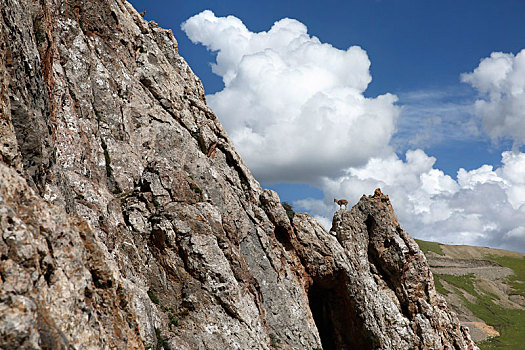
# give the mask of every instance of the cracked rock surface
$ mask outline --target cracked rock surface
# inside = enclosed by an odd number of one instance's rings
[[[338,349],[475,348],[467,333],[436,294],[426,260],[408,235],[399,228],[391,207],[383,196],[365,197],[350,211],[337,211],[331,234],[307,214],[297,214],[290,220],[276,193],[262,189],[240,158],[219,121],[205,103],[203,86],[179,53],[172,33],[144,20],[127,2],[121,0],[69,1],[48,0],[4,0],[0,6],[0,256],[0,349],[142,349],[146,347],[180,349]]]

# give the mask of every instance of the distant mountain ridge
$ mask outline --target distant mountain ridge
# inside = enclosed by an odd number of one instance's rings
[[[469,327],[473,338],[477,342],[481,349],[521,349],[525,343],[525,286],[525,254],[511,251],[481,247],[476,247],[461,245],[448,245],[420,240],[416,240],[428,260],[438,292],[443,295],[452,309],[457,313],[461,323]]]

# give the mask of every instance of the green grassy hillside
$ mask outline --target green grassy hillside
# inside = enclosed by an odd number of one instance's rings
[[[479,247],[443,245],[439,243],[416,240],[420,247],[427,257],[433,273],[436,287],[439,293],[443,295],[452,309],[457,312],[460,320],[470,328],[474,339],[481,349],[525,349],[525,254],[501,250]],[[499,336],[495,336],[495,331],[499,332]]]

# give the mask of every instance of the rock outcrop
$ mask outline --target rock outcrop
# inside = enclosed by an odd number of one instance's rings
[[[291,221],[274,191],[263,191],[233,147],[219,121],[206,105],[203,86],[177,51],[177,43],[171,32],[143,19],[128,3],[121,0],[70,1],[48,0],[4,0],[0,6],[0,226],[0,347],[7,349],[145,349],[272,349],[338,349],[476,348],[436,293],[425,259],[409,236],[400,227],[385,196],[364,197],[351,211],[337,211],[331,234],[307,214],[297,214]]]
[[[289,255],[286,260],[296,263],[295,271],[300,271],[308,291],[309,305],[325,349],[477,349],[465,327],[461,327],[456,316],[449,311],[443,298],[436,293],[431,272],[424,256],[413,239],[401,228],[387,196],[377,190],[373,196],[364,196],[350,211],[340,210],[335,213],[332,228],[329,235],[320,224],[307,214],[296,214],[293,219],[293,226],[286,222],[284,211],[277,206],[278,196],[270,191],[265,191],[262,196],[273,200],[262,200],[269,217],[276,226],[276,237],[280,231],[281,241]]]

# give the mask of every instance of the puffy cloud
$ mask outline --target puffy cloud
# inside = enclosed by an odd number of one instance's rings
[[[495,170],[489,164],[470,171],[461,168],[458,172],[457,181],[434,167],[435,158],[430,157],[420,150],[407,151],[405,162],[394,155],[382,159],[373,157],[364,167],[349,168],[347,174],[336,179],[325,178],[317,184],[325,191],[326,200],[305,200],[294,202],[295,207],[308,209],[313,215],[330,218],[336,208],[332,201],[333,195],[344,196],[354,205],[363,194],[371,194],[377,186],[390,196],[392,203],[401,223],[407,231],[419,238],[450,243],[492,246],[525,252],[525,153],[503,152],[502,157],[502,166]]]
[[[485,165],[473,170],[459,169],[456,180],[434,167],[436,159],[419,150],[407,151],[403,161],[391,149],[430,143],[481,137],[476,121],[465,117],[471,115],[467,97],[450,102],[450,96],[456,96],[459,91],[417,92],[400,96],[408,105],[404,109],[396,140],[392,140],[401,108],[396,105],[397,97],[389,94],[367,99],[363,94],[371,80],[369,59],[365,51],[356,45],[342,51],[308,34],[306,26],[294,19],[281,19],[265,32],[253,33],[235,16],[217,17],[209,10],[191,17],[181,27],[192,41],[203,45],[216,54],[216,61],[212,66],[212,71],[223,78],[224,90],[207,96],[208,102],[220,118],[237,148],[258,179],[263,182],[307,182],[323,190],[325,200],[304,199],[293,203],[295,207],[307,210],[324,225],[329,227],[335,207],[333,197],[348,199],[352,205],[364,194],[371,194],[377,186],[389,194],[401,224],[416,237],[443,242],[490,246],[525,251],[525,153],[503,152],[501,168]],[[483,127],[493,139],[512,138],[517,145],[525,143],[525,50],[516,55],[496,53],[483,60],[472,73],[462,75],[462,79],[481,93],[474,109],[482,118]]]
[[[395,122],[400,110],[395,106],[396,96],[389,94],[367,99],[363,94],[371,80],[369,69],[370,62],[365,51],[355,45],[343,51],[321,42],[318,38],[308,35],[306,25],[288,18],[275,22],[269,31],[256,33],[249,31],[240,20],[232,16],[218,18],[210,11],[205,11],[192,17],[182,24],[182,28],[193,42],[202,44],[212,51],[217,52],[216,61],[212,66],[213,72],[222,77],[225,86],[223,90],[207,97],[208,102],[219,117],[242,156],[261,182],[310,181],[320,176],[339,176],[346,167],[364,165],[370,157],[389,153],[389,142],[395,130]]]
[[[483,127],[493,140],[500,138],[511,138],[517,146],[525,144],[525,49],[516,55],[498,52],[494,52],[487,58],[482,59],[478,67],[472,72],[461,76],[462,81],[471,84],[479,93],[481,98],[476,101],[475,106],[476,111],[482,118]]]

